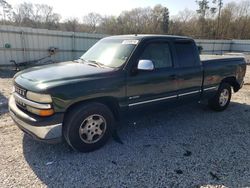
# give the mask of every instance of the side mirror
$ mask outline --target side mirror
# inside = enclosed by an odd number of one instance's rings
[[[138,70],[149,71],[155,70],[154,69],[154,65],[152,61],[150,60],[139,60],[137,67]]]

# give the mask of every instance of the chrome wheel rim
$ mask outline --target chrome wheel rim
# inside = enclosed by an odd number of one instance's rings
[[[91,144],[98,142],[103,136],[106,130],[107,125],[106,121],[104,117],[98,114],[93,114],[95,115],[91,115],[84,119],[79,129],[79,135],[82,141],[86,143]]]
[[[227,89],[223,89],[221,92],[219,99],[219,103],[221,107],[222,105],[222,107],[226,105],[229,99],[229,91]]]

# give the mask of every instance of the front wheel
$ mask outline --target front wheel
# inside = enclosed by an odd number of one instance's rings
[[[63,131],[65,139],[70,146],[74,149],[81,152],[89,152],[97,149],[104,145],[110,137],[114,127],[114,118],[112,113],[107,106],[99,103],[90,103],[82,106],[78,106],[73,109],[69,114],[67,114],[65,123]]]
[[[222,83],[219,88],[216,94],[213,98],[209,100],[209,105],[211,108],[212,109],[216,111],[221,111],[225,110],[228,106],[230,102],[232,93],[230,85],[226,83]]]

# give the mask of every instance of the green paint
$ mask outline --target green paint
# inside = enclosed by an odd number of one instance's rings
[[[193,40],[188,38],[157,36],[152,36],[126,36],[114,37],[114,39],[120,38],[124,39],[139,40],[140,42],[128,60],[120,68],[108,68],[89,65],[85,62],[73,62],[73,61],[43,66],[40,68],[34,67],[18,73],[14,76],[15,83],[28,90],[40,93],[47,93],[51,95],[53,99],[53,106],[56,112],[64,112],[72,105],[78,102],[91,100],[100,101],[112,101],[121,109],[129,104],[152,100],[186,93],[191,95],[183,95],[175,100],[189,96],[198,101],[202,95],[205,96],[206,92],[200,93],[203,87],[206,88],[213,86],[219,86],[222,80],[226,78],[236,78],[237,84],[241,85],[244,75],[237,72],[241,69],[243,73],[246,69],[246,63],[242,57],[232,58],[225,63],[225,59],[216,59],[200,62],[198,50]],[[155,42],[157,41],[169,43],[171,48],[171,54],[174,66],[170,68],[157,69],[150,72],[142,71],[137,71],[136,66],[139,58],[145,47],[145,43]],[[191,67],[180,66],[179,57],[176,52],[175,45],[175,41],[188,41],[193,43],[193,48],[195,56],[195,66]],[[185,59],[189,59],[187,54]],[[192,94],[193,91],[199,91],[194,93]]]

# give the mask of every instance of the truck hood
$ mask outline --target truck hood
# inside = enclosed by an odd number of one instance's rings
[[[14,78],[16,83],[28,89],[34,90],[34,91],[48,88],[49,87],[65,83],[74,81],[75,80],[82,80],[86,79],[87,80],[94,79],[98,77],[102,77],[104,75],[113,71],[115,69],[111,68],[105,68],[92,66],[85,63],[79,63],[71,61],[67,62],[59,63],[48,65],[47,65],[40,67],[35,67],[21,71],[22,72],[16,74]]]

